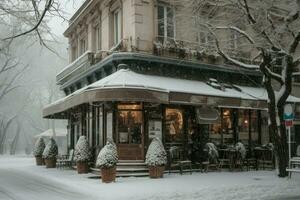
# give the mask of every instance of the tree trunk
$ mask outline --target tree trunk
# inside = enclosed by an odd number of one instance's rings
[[[288,148],[286,136],[286,131],[284,122],[283,117],[283,106],[277,107],[273,104],[271,103],[270,102],[269,107],[270,123],[271,121],[270,128],[270,132],[272,141],[274,141],[274,147],[276,159],[278,162],[278,168],[279,172],[278,176],[280,177],[284,177],[288,176],[288,171],[287,173],[286,169],[288,165]],[[278,126],[276,118],[279,118],[280,122],[280,125]],[[276,111],[278,108],[278,112]]]

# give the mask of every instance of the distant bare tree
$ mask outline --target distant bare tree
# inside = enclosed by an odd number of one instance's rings
[[[61,1],[57,0],[4,0],[0,2],[0,14],[1,18],[0,20],[0,24],[6,27],[9,31],[6,35],[2,35],[0,39],[3,41],[7,41],[12,40],[18,38],[22,36],[34,37],[38,38],[41,45],[45,47],[54,52],[47,43],[49,41],[56,41],[55,37],[52,33],[47,23],[51,17],[59,17],[64,20],[66,20],[66,12],[61,7]],[[17,27],[13,24],[18,24]]]

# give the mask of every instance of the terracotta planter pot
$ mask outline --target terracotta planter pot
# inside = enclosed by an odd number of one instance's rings
[[[165,167],[166,166],[149,166],[149,174],[150,178],[162,178],[164,173]]]
[[[116,173],[116,167],[111,167],[113,168],[101,168],[101,178],[103,183],[110,183],[115,181]]]
[[[56,158],[52,159],[45,159],[46,168],[55,168],[56,166]]]
[[[82,174],[90,172],[89,171],[89,167],[87,162],[78,162],[76,163],[77,165],[77,170],[78,174]]]
[[[45,165],[44,159],[41,157],[35,157],[36,159],[36,165],[38,166]]]

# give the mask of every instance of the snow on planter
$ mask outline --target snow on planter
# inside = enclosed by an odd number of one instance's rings
[[[215,145],[216,144],[210,143],[206,143],[206,146],[208,150],[208,155],[210,162],[217,163],[218,158],[219,156],[217,148]]]
[[[167,161],[167,155],[163,145],[159,138],[155,137],[152,141],[149,147],[146,155],[146,159],[145,163],[149,166],[162,166],[166,165]]]
[[[46,146],[43,152],[43,158],[46,159],[52,159],[57,157],[58,153],[58,148],[56,143],[54,139],[52,137]]]
[[[86,136],[80,136],[80,137],[75,147],[74,156],[74,160],[77,162],[87,162],[89,161],[91,157],[91,153],[88,141],[87,142]]]
[[[36,141],[33,153],[35,157],[42,157],[44,149],[45,149],[45,143],[43,138],[41,137]]]
[[[235,147],[237,151],[241,154],[242,159],[245,159],[246,155],[246,149],[243,143],[239,142],[238,142]]]
[[[96,166],[100,168],[110,168],[115,167],[118,161],[118,157],[117,148],[115,144],[112,140],[108,140],[106,144],[101,150],[97,158]]]

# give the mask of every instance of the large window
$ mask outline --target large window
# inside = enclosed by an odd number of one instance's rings
[[[220,145],[222,142],[221,121],[220,122],[212,124],[209,125],[209,140],[217,145]]]
[[[142,140],[142,130],[143,120],[142,105],[140,104],[119,104],[118,107],[118,143],[121,144],[141,144]]]
[[[94,33],[96,42],[95,46],[96,50],[101,50],[101,25],[99,22],[94,28]]]
[[[76,60],[77,56],[77,47],[78,46],[75,45],[71,46],[71,61],[72,61]]]
[[[82,38],[80,41],[80,55],[84,54],[86,52],[87,48],[87,39],[86,38]]]
[[[119,43],[121,40],[122,35],[121,32],[121,12],[119,9],[115,11],[114,14],[114,41],[115,45]]]
[[[238,123],[238,140],[242,142],[244,144],[248,144],[249,140],[249,110],[239,110],[238,113],[238,118],[239,116]]]
[[[165,124],[166,132],[165,137],[166,143],[181,143],[183,140],[183,115],[182,110],[178,109],[167,108],[165,112]]]
[[[223,141],[224,144],[233,144],[234,142],[234,136],[233,138],[234,131],[233,114],[233,110],[231,109],[223,109],[222,119],[222,123]]]
[[[250,125],[251,131],[251,139],[253,144],[255,145],[259,144],[259,140],[258,125],[258,112],[260,111],[255,110],[251,110],[250,113],[250,119],[251,127]]]
[[[174,38],[175,36],[175,30],[174,25],[175,27],[174,18],[174,8],[162,5],[158,5],[157,21],[158,29],[158,36],[161,38]]]

